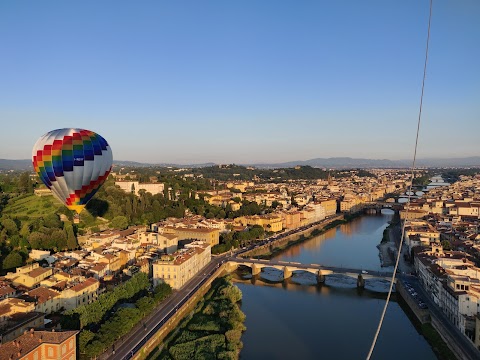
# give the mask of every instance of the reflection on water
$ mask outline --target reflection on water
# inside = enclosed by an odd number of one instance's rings
[[[367,292],[373,297],[385,299],[388,291],[389,281],[378,279],[367,279],[365,282],[365,289],[357,289],[356,279],[348,276],[338,275],[328,275],[324,283],[318,283],[315,275],[311,273],[303,271],[295,271],[292,277],[284,280],[283,273],[279,270],[272,268],[264,268],[261,274],[254,276],[249,273],[238,271],[232,274],[233,280],[237,283],[249,284],[259,286],[263,286],[280,288],[298,291],[306,291],[312,293],[328,293],[331,291],[335,292],[338,288],[341,293],[346,293],[341,289],[356,289],[356,295]]]
[[[385,281],[367,280],[365,289],[357,289],[355,279],[343,276],[326,276],[326,284],[316,284],[316,276],[306,272],[294,272],[292,278],[283,281],[283,273],[273,268],[265,268],[260,275],[254,276],[245,268],[233,277],[243,294],[242,309],[246,315],[246,331],[242,337],[244,345],[240,357],[245,360],[268,359],[363,359],[368,352],[384,304],[386,293]],[[388,225],[391,215],[366,216],[327,232],[290,249],[278,256],[277,260],[334,265],[363,266],[370,269],[380,268],[376,245],[380,242],[384,228]],[[435,359],[434,353],[423,337],[417,331],[393,297],[388,309],[382,330],[372,359]]]
[[[380,215],[370,215],[355,219],[351,222],[329,230],[301,244],[288,249],[275,257],[275,260],[298,262],[306,264],[318,264],[332,266],[341,266],[372,270],[382,270],[378,253],[376,246],[380,243],[384,230],[394,215],[391,213],[383,213]],[[390,268],[382,268],[385,270]]]
[[[289,283],[266,284],[258,281],[262,286],[253,286],[248,283],[237,283],[243,293],[242,310],[247,315],[245,323],[247,330],[242,337],[244,345],[241,354],[241,359],[255,360],[260,359],[365,359],[385,300],[385,294],[350,288],[322,286],[305,286]],[[433,351],[411,323],[396,302],[392,301],[389,307],[381,334],[373,358],[399,360],[408,358],[425,359],[435,359]],[[399,335],[402,343],[409,346],[398,346]]]

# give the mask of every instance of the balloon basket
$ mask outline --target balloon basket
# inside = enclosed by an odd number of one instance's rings
[[[73,217],[73,223],[75,224],[79,224],[80,222],[80,218],[79,214],[75,214]]]

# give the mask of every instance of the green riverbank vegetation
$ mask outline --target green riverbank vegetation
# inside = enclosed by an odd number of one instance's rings
[[[238,304],[242,298],[242,294],[239,288],[232,284],[230,276],[215,279],[211,288],[189,316],[182,320],[178,327],[168,335],[163,344],[150,355],[148,359],[176,360],[209,359],[238,359],[242,347],[241,336],[246,329],[244,325],[245,317]]]

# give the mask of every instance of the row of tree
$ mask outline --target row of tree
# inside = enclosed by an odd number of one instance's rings
[[[265,234],[265,231],[263,227],[259,225],[254,225],[251,227],[249,227],[243,231],[238,232],[234,232],[222,233],[220,236],[220,241],[218,245],[213,246],[212,250],[212,254],[219,254],[228,251],[233,248],[243,247],[249,245],[254,241],[263,238]]]
[[[82,329],[91,324],[96,324],[100,323],[106,314],[118,303],[123,300],[132,298],[138,293],[148,289],[150,285],[148,275],[140,271],[124,283],[116,287],[111,291],[106,292],[100,295],[97,300],[89,304],[82,305],[74,309],[68,311],[63,314],[62,321],[62,328],[77,329]]]
[[[98,330],[94,332],[84,328],[80,333],[79,338],[79,349],[82,358],[93,358],[104,352],[110,347],[114,347],[114,343],[122,337],[130,332],[142,319],[153,311],[159,303],[168,297],[172,292],[172,288],[167,284],[163,283],[154,288],[154,293],[143,296],[136,300],[134,307],[120,307],[107,319],[98,326]]]

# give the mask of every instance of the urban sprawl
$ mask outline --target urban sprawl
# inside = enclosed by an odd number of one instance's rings
[[[174,291],[180,289],[206,266],[218,252],[232,251],[276,235],[316,223],[340,213],[349,214],[363,213],[379,204],[383,207],[396,208],[405,231],[403,252],[415,275],[433,301],[447,317],[478,349],[480,342],[480,175],[461,176],[450,185],[437,178],[420,194],[414,194],[408,204],[405,193],[410,185],[410,174],[404,170],[375,169],[368,172],[373,176],[359,176],[357,170],[348,171],[341,177],[330,176],[326,179],[273,182],[254,178],[250,181],[216,181],[215,189],[198,191],[194,196],[203,198],[211,205],[234,212],[240,210],[244,202],[256,203],[270,210],[256,215],[244,215],[231,218],[207,217],[186,210],[182,218],[169,217],[159,222],[120,229],[105,226],[77,237],[79,247],[75,250],[58,251],[30,249],[28,264],[11,270],[0,277],[0,359],[76,359],[79,330],[62,330],[61,317],[80,307],[94,302],[103,294],[112,291],[115,287],[140,273],[147,274],[152,289],[162,283],[168,284]],[[138,197],[143,193],[162,194],[172,201],[179,201],[180,193],[158,181],[140,182],[133,171],[126,174],[112,173],[115,186]],[[35,196],[42,197],[51,195],[47,189],[36,188]],[[235,246],[226,247],[223,240],[229,237],[233,242]],[[182,177],[194,179],[200,175],[184,173]],[[234,235],[251,231],[251,237]],[[67,222],[66,215],[60,214],[60,219]],[[417,178],[425,174],[421,171],[417,171]]]

